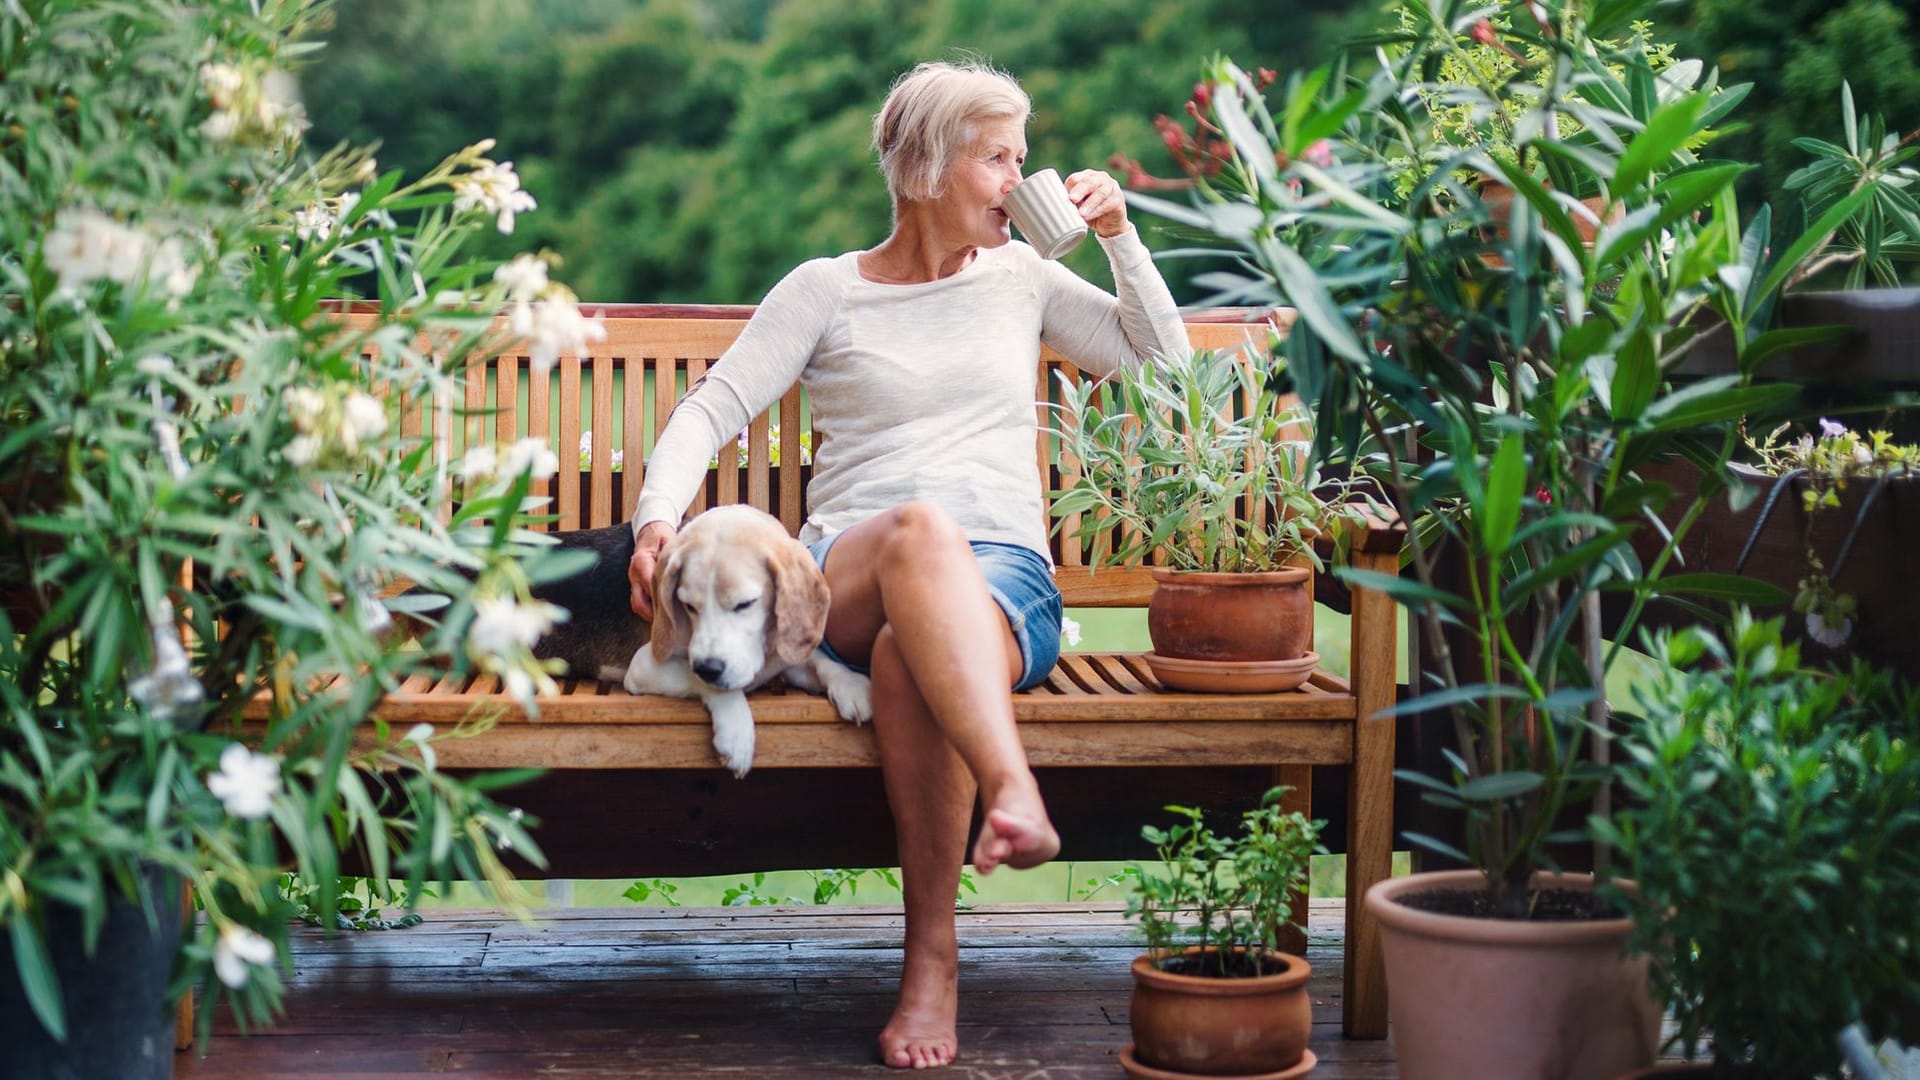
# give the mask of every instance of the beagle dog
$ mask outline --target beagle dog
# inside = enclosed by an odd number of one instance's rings
[[[754,761],[755,733],[745,694],[779,677],[803,691],[827,694],[840,716],[859,725],[872,718],[869,679],[831,659],[818,648],[824,634],[829,600],[828,584],[809,552],[774,517],[750,507],[734,505],[711,509],[690,520],[663,549],[654,580],[655,619],[650,625],[630,611],[627,572],[636,542],[629,524],[551,534],[556,547],[589,551],[595,556],[585,570],[532,588],[533,597],[569,610],[570,618],[553,626],[531,649],[536,657],[562,660],[570,675],[621,683],[629,693],[701,698],[712,718],[714,745],[721,762],[737,776],[745,776]]]
[[[869,678],[838,663],[821,650],[829,602],[828,584],[809,552],[770,515],[747,506],[731,505],[710,509],[691,520],[663,548],[653,583],[655,613],[647,645],[636,649],[624,670],[603,668],[601,679],[621,682],[629,693],[701,698],[712,718],[714,745],[722,763],[740,778],[752,767],[756,735],[745,694],[780,677],[802,690],[826,694],[841,717],[860,725],[872,717]]]

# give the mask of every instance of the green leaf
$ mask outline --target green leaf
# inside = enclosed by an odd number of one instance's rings
[[[1652,591],[1665,595],[1687,595],[1704,597],[1757,607],[1784,606],[1790,598],[1784,590],[1764,580],[1742,575],[1706,572],[1692,572],[1669,575],[1645,583]]]
[[[1385,593],[1406,606],[1418,608],[1430,603],[1461,610],[1467,609],[1467,600],[1447,591],[1429,586],[1416,579],[1382,572],[1348,567],[1337,567],[1334,572],[1336,578],[1351,586],[1371,589]]]
[[[1496,774],[1480,776],[1458,786],[1456,792],[1461,798],[1476,802],[1492,802],[1516,797],[1537,790],[1543,786],[1544,780],[1540,774],[1529,771],[1510,771]]]
[[[1611,384],[1610,405],[1612,416],[1622,422],[1631,422],[1641,417],[1653,399],[1660,385],[1660,375],[1652,332],[1645,324],[1638,324],[1631,330],[1615,355],[1616,362]]]
[[[1806,345],[1842,341],[1852,336],[1857,331],[1845,326],[1815,326],[1817,327],[1784,328],[1768,331],[1752,339],[1739,359],[1741,373],[1751,376],[1757,372],[1763,363],[1782,352]]]
[[[1772,383],[1748,386],[1735,385],[1738,377],[1724,376],[1702,381],[1659,399],[1646,410],[1641,419],[1652,431],[1677,431],[1727,422],[1781,405],[1798,394],[1798,388],[1790,384]]]
[[[50,961],[38,929],[24,912],[16,912],[9,923],[10,935],[17,971],[30,1006],[48,1032],[58,1041],[66,1042],[64,1007]]]
[[[1640,187],[1651,174],[1669,162],[1696,130],[1698,118],[1707,101],[1706,96],[1686,93],[1660,107],[1648,121],[1645,128],[1630,141],[1619,162],[1611,189],[1617,197]]]
[[[1845,222],[1853,216],[1874,194],[1874,188],[1868,187],[1854,192],[1842,199],[1824,213],[1818,221],[1793,242],[1771,266],[1757,290],[1748,293],[1745,311],[1752,312],[1759,303],[1779,290],[1793,272]]]
[[[1506,551],[1519,520],[1527,472],[1527,464],[1523,439],[1517,431],[1507,435],[1496,452],[1489,472],[1484,502],[1471,508],[1481,519],[1480,535],[1483,552],[1491,554]]]

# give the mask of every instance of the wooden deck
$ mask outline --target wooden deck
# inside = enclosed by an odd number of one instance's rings
[[[672,1077],[707,1073],[773,1080],[896,1075],[877,1063],[872,1040],[890,1011],[899,957],[900,915],[886,906],[743,909],[563,909],[545,913],[541,925],[526,927],[492,912],[435,913],[413,930],[322,937],[318,930],[297,932],[286,1019],[269,1032],[241,1038],[223,1014],[204,1058],[191,1050],[177,1056],[177,1079],[321,1077],[358,1080],[437,1073],[484,1077]],[[941,1075],[959,1080],[1111,1080],[1122,1075],[1115,1055],[1127,1041],[1128,963],[1140,950],[1116,903],[998,906],[961,914],[961,1057]],[[1388,1041],[1347,1041],[1340,1036],[1343,908],[1335,901],[1315,901],[1309,928],[1318,1080],[1374,1080],[1396,1075]]]

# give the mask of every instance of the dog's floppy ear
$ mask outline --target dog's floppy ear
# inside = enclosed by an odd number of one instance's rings
[[[656,567],[653,585],[654,617],[650,631],[650,642],[654,660],[663,663],[678,655],[685,655],[690,644],[691,630],[687,613],[677,596],[682,561],[682,545],[669,540]]]
[[[824,636],[830,599],[829,589],[824,575],[805,546],[794,540],[786,539],[768,552],[775,597],[772,639],[775,656],[787,667],[805,663]]]

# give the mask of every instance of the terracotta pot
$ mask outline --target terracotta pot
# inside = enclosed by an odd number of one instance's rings
[[[1267,956],[1285,963],[1285,969],[1277,974],[1248,978],[1215,978],[1159,971],[1145,954],[1132,963],[1134,986],[1130,1004],[1130,1025],[1134,1040],[1134,1055],[1142,1064],[1167,1072],[1204,1076],[1241,1076],[1267,1074],[1295,1068],[1304,1057],[1312,1025],[1311,1006],[1306,987],[1312,969],[1302,957],[1273,952]],[[1191,947],[1184,955],[1197,956],[1201,950]]]
[[[1622,1072],[1652,1064],[1657,1046],[1661,1013],[1651,997],[1646,957],[1625,958],[1622,951],[1631,929],[1628,918],[1577,922],[1528,922],[1435,914],[1406,906],[1397,898],[1416,891],[1484,889],[1484,877],[1472,870],[1428,873],[1380,881],[1365,894],[1367,909],[1378,921],[1384,950],[1392,1031],[1402,1080],[1458,1080],[1465,1077],[1550,1077],[1556,1080],[1611,1080]],[[1538,875],[1535,887],[1591,889],[1590,875]]]
[[[1179,659],[1234,662],[1295,660],[1305,655],[1313,643],[1313,616],[1309,569],[1293,568],[1261,573],[1217,573],[1170,570],[1156,567],[1151,570],[1157,586],[1148,607],[1148,629],[1156,654]]]

